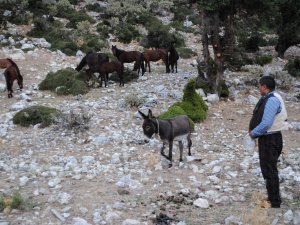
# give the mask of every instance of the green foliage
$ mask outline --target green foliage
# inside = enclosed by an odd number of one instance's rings
[[[230,93],[227,84],[226,86],[226,82],[223,80],[220,81],[220,86],[221,90],[220,93],[220,97],[228,98]]]
[[[68,69],[63,69],[58,71],[54,73],[52,72],[48,73],[46,77],[39,85],[39,89],[42,90],[49,90],[54,91],[58,94],[60,95],[64,95],[73,94],[71,95],[85,94],[90,90],[84,82],[84,72],[78,72],[75,70],[71,68],[66,68]]]
[[[297,57],[293,60],[289,60],[287,64],[285,65],[284,70],[287,70],[289,74],[293,76],[294,77],[300,77],[300,57]]]
[[[21,194],[19,194],[21,193],[17,191],[13,193],[12,196],[12,201],[11,208],[14,209],[20,209],[24,208],[24,204],[25,202]]]
[[[180,107],[187,113],[188,117],[192,119],[195,122],[203,121],[206,117],[206,115],[208,108],[204,101],[200,95],[196,93],[195,88],[196,84],[194,78],[187,83],[187,84],[184,90],[184,92],[183,101],[173,104]]]
[[[33,106],[28,108],[27,108],[17,112],[13,118],[13,123],[15,124],[19,124],[22,126],[27,127],[31,125],[41,124],[39,128],[43,128],[48,126],[55,122],[56,117],[60,116],[60,111],[54,108],[51,108],[43,106]]]
[[[185,27],[182,21],[174,21],[169,24],[169,25],[178,31],[180,31],[188,33],[193,33],[196,31],[193,28],[189,27]]]
[[[178,53],[181,58],[186,59],[196,56],[197,56],[197,53],[192,50],[193,49],[183,47],[182,48],[178,48],[176,49]]]
[[[172,105],[167,111],[159,115],[159,118],[162,119],[166,119],[173,118],[177,116],[183,115],[187,115],[187,114],[180,106],[176,105]],[[195,127],[195,124],[189,117],[189,121],[192,128],[193,131]]]
[[[257,56],[255,60],[258,65],[262,66],[271,62],[272,62],[272,56],[270,55],[263,55],[261,56]]]
[[[209,0],[211,1],[203,0],[197,0],[196,2],[198,3],[200,8],[207,11],[217,11],[221,9],[221,8],[226,6],[229,5],[230,1],[231,0]]]
[[[110,34],[111,30],[109,26],[103,23],[98,23],[96,29],[99,34],[102,38],[108,38],[109,36],[109,32]]]
[[[74,30],[77,26],[77,23],[84,21],[88,21],[93,24],[96,22],[92,17],[91,17],[83,10],[78,11],[74,10],[69,10],[66,12],[60,12],[60,15],[63,17],[67,18],[69,21],[69,23],[65,26],[69,28],[74,28]]]
[[[2,212],[4,210],[5,206],[4,200],[3,196],[0,196],[0,212]]]
[[[123,42],[124,43],[129,43],[133,40],[137,40],[140,36],[140,35],[137,29],[132,25],[124,23],[119,23],[119,24],[116,29],[115,34],[119,41]]]
[[[87,4],[85,7],[87,10],[96,12],[100,13],[98,12],[105,12],[105,10],[106,8],[100,6],[100,4],[96,3],[92,4]]]
[[[124,80],[124,83],[127,83],[131,81],[136,81],[139,77],[137,73],[137,72],[130,70],[132,69],[124,68],[123,76]],[[109,78],[111,80],[117,82],[119,82],[119,75],[118,77],[117,73],[112,73]],[[141,73],[141,70],[140,71]]]
[[[243,53],[241,49],[236,49],[233,54],[229,57],[227,62],[226,63],[227,67],[231,70],[233,71],[237,71],[241,69],[242,66],[249,64],[253,64],[254,62],[254,61],[247,57],[247,55]]]
[[[154,21],[150,23],[147,24],[148,34],[142,45],[142,46],[147,48],[152,47],[161,48],[165,48],[172,42],[177,46],[179,47],[184,46],[184,41],[181,35],[180,35],[176,33],[171,33],[170,30],[170,26],[168,25],[164,25],[159,21]]]

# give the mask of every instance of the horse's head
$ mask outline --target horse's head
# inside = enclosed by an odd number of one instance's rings
[[[157,132],[157,128],[155,126],[155,122],[152,120],[155,119],[155,118],[156,117],[152,116],[152,112],[149,108],[148,115],[147,117],[144,113],[143,113],[140,111],[138,111],[144,120],[142,127],[143,129],[144,134],[149,138],[150,138]]]
[[[114,56],[116,56],[117,49],[116,45],[112,45],[112,48],[111,49]]]

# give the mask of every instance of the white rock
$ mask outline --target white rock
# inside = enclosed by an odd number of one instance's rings
[[[209,204],[207,200],[202,198],[200,198],[196,199],[193,203],[193,205],[194,205],[201,208],[208,208],[209,206]]]
[[[293,224],[296,225],[300,225],[300,211],[296,211],[294,214]]]
[[[240,225],[244,224],[239,220],[241,219],[232,215],[230,216],[229,217],[225,219],[225,225]]]
[[[53,188],[60,183],[61,183],[61,179],[57,178],[55,178],[50,180],[49,179],[48,186],[51,188]]]
[[[76,57],[83,57],[85,54],[80,50],[79,49],[76,53]]]
[[[284,223],[286,223],[286,224],[291,222],[293,220],[294,216],[292,210],[289,210],[283,215]]]
[[[79,217],[75,217],[74,219],[73,217],[72,225],[92,225],[90,224],[85,220]]]
[[[3,92],[7,90],[6,84],[0,83],[0,92]],[[1,77],[2,77],[1,73],[0,76]]]
[[[203,89],[201,87],[200,89],[196,89],[196,91],[200,96],[205,97],[206,97],[206,95]]]
[[[123,225],[140,225],[141,224],[140,221],[131,219],[127,219],[123,221],[122,224]]]
[[[17,102],[13,104],[9,107],[10,111],[18,111],[23,109],[27,107],[28,106],[27,102],[23,101],[19,101],[21,102]]]
[[[250,95],[245,99],[246,103],[253,105],[256,105],[259,100],[259,99],[251,95]]]
[[[32,44],[28,43],[24,43],[24,45],[23,43],[21,49],[32,49],[36,47]]]
[[[60,192],[58,195],[58,202],[63,205],[69,204],[69,203],[72,198],[73,197],[69,194],[65,192]]]
[[[82,164],[91,164],[95,162],[95,158],[92,156],[83,156],[82,159]]]
[[[210,103],[215,103],[219,102],[219,96],[216,94],[208,94],[207,97],[207,101]]]
[[[20,184],[20,186],[25,186],[29,179],[29,178],[25,176],[21,176],[23,177],[19,178]]]
[[[131,180],[131,175],[129,175],[131,174],[127,175],[121,178],[116,184],[116,185],[120,187],[124,187],[129,186],[127,187],[133,188],[133,189],[141,186],[141,183],[139,181],[132,179]]]

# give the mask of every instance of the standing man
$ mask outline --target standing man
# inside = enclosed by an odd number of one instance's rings
[[[279,181],[277,166],[277,162],[282,150],[283,144],[281,130],[288,130],[287,113],[282,97],[275,91],[275,81],[273,77],[267,76],[263,76],[259,81],[259,91],[262,96],[261,98],[255,107],[252,118],[249,125],[249,135],[253,138],[258,138],[258,144],[260,165],[263,177],[265,179],[268,196],[268,200],[270,203],[272,208],[280,208],[281,200],[280,196]]]

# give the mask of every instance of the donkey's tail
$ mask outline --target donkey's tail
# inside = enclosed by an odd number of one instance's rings
[[[18,74],[18,77],[21,78],[22,78],[22,76],[20,72],[19,67],[17,65],[12,59],[8,58],[6,59],[11,62],[14,67],[15,67]]]

